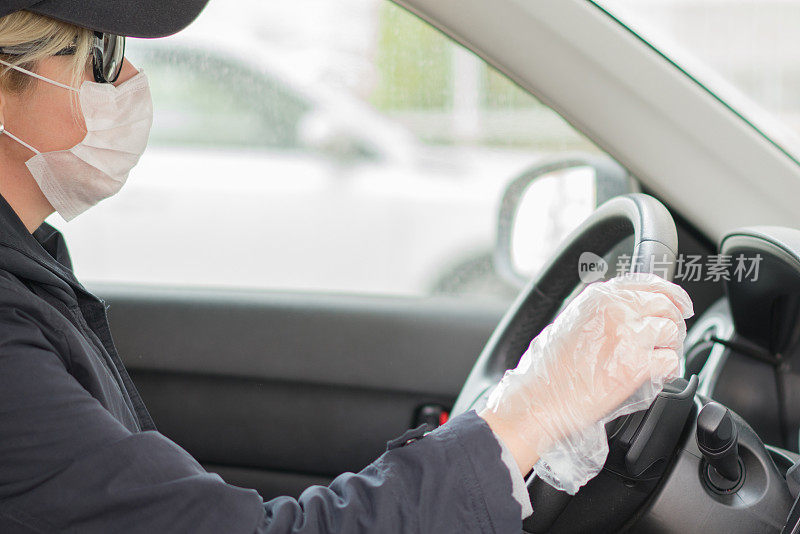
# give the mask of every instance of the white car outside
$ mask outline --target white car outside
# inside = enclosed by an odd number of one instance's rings
[[[300,83],[259,43],[246,40],[198,41],[190,35],[182,40],[130,42],[128,56],[150,76],[156,110],[151,144],[120,194],[67,224],[55,222],[66,233],[80,278],[95,282],[125,282],[371,292],[424,295],[455,267],[490,253],[493,243],[497,207],[506,184],[540,157],[531,151],[477,147],[433,147],[419,142],[404,128],[384,117],[359,100],[332,88]],[[219,101],[191,102],[199,76]],[[238,113],[242,120],[216,121],[214,113]],[[366,254],[379,262],[359,262]],[[272,133],[276,121],[283,130]]]

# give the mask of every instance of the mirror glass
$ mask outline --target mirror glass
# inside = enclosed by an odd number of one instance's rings
[[[558,171],[540,177],[533,181],[523,193],[513,220],[511,238],[511,257],[514,270],[527,278],[535,274],[553,254],[563,239],[594,211],[596,204],[596,189],[595,170],[587,165]]]

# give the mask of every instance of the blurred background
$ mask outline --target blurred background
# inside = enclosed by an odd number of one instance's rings
[[[554,112],[475,56],[388,0],[296,0],[290,3],[255,0],[214,0],[190,29],[168,39],[128,41],[128,58],[149,75],[156,113],[149,148],[120,194],[66,225],[56,214],[49,220],[66,234],[79,278],[89,282],[215,286],[259,289],[415,296],[449,295],[467,298],[509,300],[517,291],[496,273],[491,259],[500,200],[510,181],[543,160],[577,152],[601,152]],[[795,42],[800,26],[800,4],[774,0],[610,0],[600,3],[669,54],[764,125],[768,123],[789,146],[800,123],[800,46]],[[595,207],[590,180],[566,180],[539,188],[536,208],[524,219],[535,231],[528,260],[530,273],[543,263],[563,236]]]

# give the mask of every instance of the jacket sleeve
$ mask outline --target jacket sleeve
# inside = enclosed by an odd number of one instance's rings
[[[257,532],[266,534],[334,532],[351,533],[433,533],[440,534],[521,533],[521,506],[512,496],[512,486],[508,468],[501,460],[500,445],[486,423],[473,412],[467,412],[422,438],[420,428],[390,443],[386,453],[358,474],[347,473],[337,477],[329,487],[310,487],[298,499],[279,498],[266,503],[268,514]]]
[[[207,473],[189,454],[156,431],[130,433],[74,379],[52,342],[23,310],[0,308],[0,532],[154,533],[308,533],[493,532],[520,532],[520,505],[512,498],[510,474],[500,459],[500,448],[487,425],[473,413],[466,414],[425,437],[394,447],[360,473],[340,475],[329,487],[309,487],[298,500],[283,497],[265,503],[256,492],[225,484],[218,475]]]

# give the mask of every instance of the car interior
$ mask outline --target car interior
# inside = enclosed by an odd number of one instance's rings
[[[633,272],[653,272],[653,258],[666,262],[665,276],[684,288],[693,300],[680,376],[666,386],[651,407],[608,423],[610,453],[603,471],[573,496],[556,490],[532,474],[525,478],[535,513],[522,523],[525,533],[649,532],[790,532],[800,516],[800,374],[800,238],[794,200],[800,192],[800,166],[787,150],[625,25],[613,20],[599,2],[470,2],[456,9],[451,1],[407,0],[397,4],[488,62],[516,88],[534,95],[588,138],[591,148],[558,152],[553,160],[533,160],[504,180],[491,209],[493,247],[449,266],[437,286],[452,289],[415,295],[254,288],[216,285],[125,284],[107,280],[90,281],[86,286],[106,301],[115,342],[159,429],[228,483],[258,490],[264,499],[299,494],[310,485],[327,484],[340,473],[360,470],[386,450],[386,442],[423,423],[435,427],[461,412],[480,408],[504,371],[514,367],[530,342],[584,285],[579,276],[580,254],[589,251],[613,265],[627,255]],[[576,167],[592,169],[592,213],[580,218],[532,272],[517,272],[513,266],[511,229],[520,214],[523,192]],[[757,277],[743,281],[728,263],[713,276],[686,276],[685,257],[715,258],[756,257]],[[514,299],[470,299],[454,294],[473,280],[475,268]],[[201,231],[192,237],[182,228],[174,246],[206,264],[204,242],[223,241]],[[314,250],[299,270],[325,270],[331,258]],[[357,244],[365,257],[392,238]],[[487,20],[516,38],[498,40]],[[270,221],[263,219],[254,235],[269,231]],[[579,90],[590,85],[592,98]]]
[[[531,339],[547,324],[578,284],[576,262],[580,250],[606,254],[622,241],[632,244],[635,258],[666,253],[711,255],[718,252],[650,195],[635,193],[612,198],[570,235],[545,269],[522,292],[509,311],[468,306],[456,300],[420,300],[259,293],[230,289],[98,289],[107,303],[116,342],[161,431],[231,483],[257,489],[266,499],[287,494],[296,496],[310,484],[325,484],[342,471],[357,471],[383,452],[386,441],[409,428],[475,407],[507,368],[513,367]],[[730,525],[752,525],[752,531],[782,523],[793,500],[786,474],[796,461],[800,415],[792,402],[798,375],[790,363],[796,340],[797,289],[800,284],[800,231],[783,228],[753,228],[733,233],[721,243],[720,254],[761,253],[760,284],[736,283],[730,276],[717,282],[684,281],[696,307],[685,346],[686,375],[670,384],[648,411],[627,416],[608,425],[612,451],[604,471],[572,498],[531,477],[528,487],[538,512],[524,523],[526,532],[617,531],[623,527],[642,532],[676,532],[676,507],[690,507],[700,516],[724,513]],[[720,489],[700,467],[716,460],[698,450],[699,415],[713,397],[733,417],[738,428],[738,458],[742,466],[736,487]],[[464,355],[481,354],[476,363]]]

